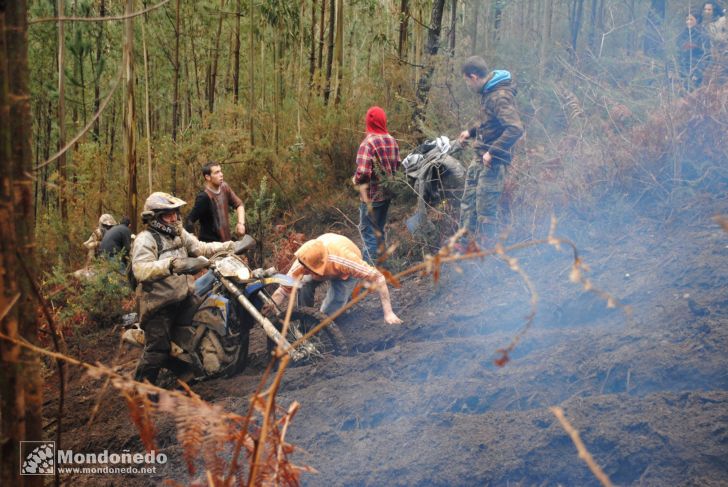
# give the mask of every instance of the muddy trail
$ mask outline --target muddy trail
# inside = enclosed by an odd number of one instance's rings
[[[314,467],[319,474],[303,474],[303,485],[439,485],[580,486],[599,485],[548,407],[560,405],[595,459],[615,485],[728,485],[728,234],[710,217],[728,213],[726,198],[714,195],[669,214],[638,208],[613,219],[606,214],[563,218],[556,233],[575,242],[595,287],[611,294],[620,305],[609,309],[605,299],[570,282],[572,254],[543,244],[513,253],[538,294],[537,315],[504,367],[494,365],[498,349],[508,345],[524,324],[532,300],[524,279],[495,257],[445,267],[437,283],[431,276],[409,276],[391,293],[395,310],[405,322],[402,326],[385,326],[378,300],[372,296],[338,320],[349,344],[349,353],[317,364],[291,368],[286,374],[277,401],[284,407],[295,400],[301,404],[286,439],[297,447],[291,461]],[[99,397],[100,383],[75,374],[66,397],[65,447],[88,451],[107,449],[141,451],[140,439],[128,416],[123,400],[110,391],[102,396],[99,412],[89,426],[89,415]],[[241,376],[199,383],[193,389],[205,399],[243,416],[266,363],[263,335],[256,330],[252,335],[251,364]],[[155,485],[166,479],[189,483],[172,419],[157,424],[157,445],[171,460],[153,476],[72,477],[72,485]],[[84,360],[114,362],[130,372],[138,352],[122,350],[117,358],[117,336],[99,332],[85,337],[86,345],[76,350]],[[403,222],[394,218],[394,239]],[[46,410],[52,416],[56,403],[51,399]]]

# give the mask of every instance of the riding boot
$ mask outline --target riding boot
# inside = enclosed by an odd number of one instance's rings
[[[186,363],[174,357],[170,356],[165,363],[165,367],[171,372],[181,381],[188,382],[194,378],[194,375],[189,368]]]
[[[157,379],[161,368],[144,362],[143,358],[139,363],[135,372],[134,376],[134,380],[140,382],[146,380],[152,385],[156,384]]]

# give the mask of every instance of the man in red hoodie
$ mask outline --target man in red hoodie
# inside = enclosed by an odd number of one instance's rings
[[[397,140],[388,133],[386,115],[383,109],[377,106],[373,106],[366,112],[366,135],[359,147],[356,162],[356,170],[352,180],[354,184],[359,187],[360,195],[360,221],[359,228],[364,241],[363,256],[367,262],[372,263],[376,261],[378,254],[378,248],[384,248],[384,231],[389,205],[393,194],[386,188],[381,185],[382,178],[393,175],[398,169],[400,164],[399,151]]]

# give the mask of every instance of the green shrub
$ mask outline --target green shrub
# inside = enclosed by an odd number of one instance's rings
[[[88,324],[101,328],[109,327],[117,323],[125,312],[124,305],[131,295],[131,290],[128,284],[126,276],[120,270],[120,259],[96,259],[86,271],[78,271],[74,273],[67,273],[62,263],[56,264],[45,284],[53,308],[57,310],[58,316],[64,327],[78,328]]]

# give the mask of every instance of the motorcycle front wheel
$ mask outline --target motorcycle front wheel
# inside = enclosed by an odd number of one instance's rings
[[[341,355],[346,353],[348,349],[345,339],[341,331],[335,323],[332,323],[308,339],[296,349],[304,355],[303,359],[296,362],[296,364],[317,362],[323,360],[332,355]],[[324,314],[313,308],[307,307],[300,307],[292,312],[290,323],[286,338],[289,343],[293,343],[303,336],[326,318]],[[283,322],[282,318],[274,323],[278,329],[282,329]],[[269,348],[271,351],[275,344],[269,340]]]

